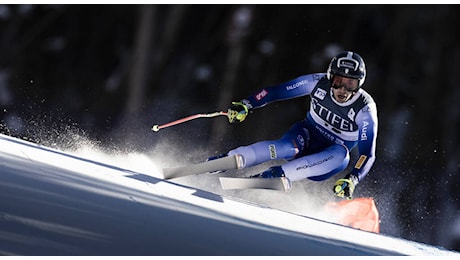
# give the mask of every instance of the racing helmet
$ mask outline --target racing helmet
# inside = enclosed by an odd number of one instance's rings
[[[327,77],[330,81],[332,79],[333,75],[337,75],[350,78],[359,79],[358,88],[363,85],[366,77],[366,70],[364,61],[360,55],[356,53],[349,51],[344,52],[340,53],[331,59],[327,72]]]

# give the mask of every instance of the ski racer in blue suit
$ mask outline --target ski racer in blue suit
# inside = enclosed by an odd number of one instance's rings
[[[310,95],[311,99],[310,108],[303,120],[296,123],[278,140],[263,141],[231,150],[226,155],[232,155],[239,154],[243,160],[243,167],[250,167],[269,160],[280,159],[285,159],[289,162],[282,165],[272,167],[265,171],[252,177],[270,178],[287,177],[291,182],[307,178],[314,181],[322,181],[344,170],[350,162],[350,151],[356,146],[359,154],[353,168],[344,178],[337,180],[333,188],[334,195],[344,198],[351,199],[356,185],[368,174],[375,160],[375,156],[378,120],[377,115],[377,107],[372,97],[362,88],[366,77],[366,70],[364,60],[356,53],[347,50],[332,58],[326,73],[307,74],[281,84],[260,89],[254,94],[238,102],[232,102],[232,106],[227,110],[230,123],[241,123],[251,111],[273,102]]]

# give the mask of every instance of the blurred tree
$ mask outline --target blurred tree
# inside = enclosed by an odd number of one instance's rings
[[[220,87],[220,91],[217,103],[217,107],[223,108],[227,108],[234,98],[235,94],[233,90],[239,87],[237,84],[238,73],[245,55],[245,39],[249,33],[253,14],[252,7],[242,6],[235,9],[232,14],[226,30],[226,46],[228,47],[228,51],[226,65],[223,71],[222,79],[222,83]],[[227,127],[219,121],[214,121],[211,131],[211,138],[209,141],[209,145],[219,144],[227,134]]]

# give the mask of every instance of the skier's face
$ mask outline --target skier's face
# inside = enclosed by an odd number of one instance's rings
[[[332,85],[331,83],[334,98],[335,98],[337,102],[342,103],[343,103],[349,100],[353,95],[358,88],[358,80],[356,79],[349,78],[336,75],[334,75],[332,79]]]

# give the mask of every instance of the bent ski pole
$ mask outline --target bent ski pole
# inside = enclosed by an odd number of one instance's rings
[[[189,121],[194,119],[207,117],[207,118],[219,116],[227,116],[228,113],[223,111],[219,111],[217,112],[202,114],[197,114],[193,115],[174,121],[161,125],[155,125],[151,128],[154,132],[158,132],[161,129],[172,126]]]

